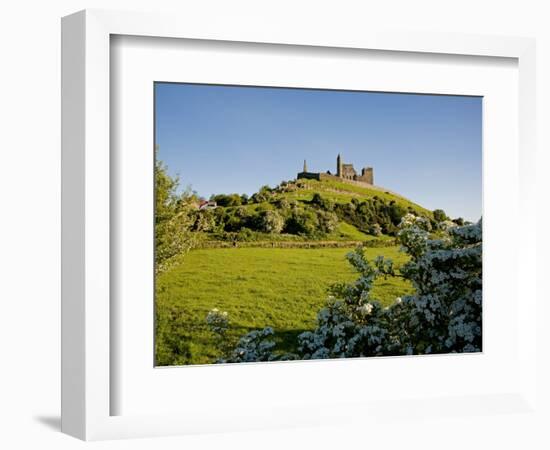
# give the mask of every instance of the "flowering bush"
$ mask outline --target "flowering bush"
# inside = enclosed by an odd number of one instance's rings
[[[207,313],[206,321],[211,331],[216,334],[224,336],[229,326],[228,313],[224,311],[222,312],[215,308]]]
[[[429,236],[430,221],[407,213],[400,222],[398,236],[402,249],[412,258],[397,272],[392,261],[379,256],[373,261],[368,261],[361,246],[346,256],[360,277],[353,283],[334,285],[326,307],[318,313],[317,326],[314,330],[302,333],[298,338],[298,354],[276,354],[272,328],[252,332],[243,337],[225,362],[270,361],[278,359],[310,359],[461,352],[481,352],[482,274],[482,222],[472,225],[450,227],[438,240]],[[415,289],[415,294],[397,298],[391,306],[385,308],[371,295],[374,282],[379,276],[399,276],[411,281]]]
[[[241,338],[227,359],[221,359],[217,361],[221,363],[226,362],[245,362],[268,361],[277,359],[273,353],[276,343],[270,339],[274,334],[273,329],[269,327],[262,330],[256,330],[249,333]]]

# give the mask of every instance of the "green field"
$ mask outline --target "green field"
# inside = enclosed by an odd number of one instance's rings
[[[214,362],[219,355],[215,346],[215,339],[206,326],[205,318],[209,310],[216,308],[229,313],[230,328],[227,338],[234,340],[252,330],[270,326],[274,328],[279,349],[292,352],[298,334],[315,327],[317,312],[325,305],[328,287],[335,282],[352,281],[358,277],[344,257],[353,248],[333,248],[311,249],[285,248],[219,248],[191,250],[182,261],[156,278],[156,357],[158,365],[204,364]],[[412,292],[412,287],[400,278],[378,279],[372,294],[384,304],[389,304],[398,296]],[[395,247],[366,249],[366,254],[371,258],[382,255],[392,258],[398,268],[408,258]]]

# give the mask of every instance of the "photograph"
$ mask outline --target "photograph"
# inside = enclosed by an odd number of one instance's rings
[[[164,82],[154,82],[154,194],[155,366],[177,366],[482,352],[482,155],[483,97],[474,96]]]

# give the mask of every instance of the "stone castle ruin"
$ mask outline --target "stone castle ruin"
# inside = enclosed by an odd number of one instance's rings
[[[364,167],[361,171],[360,175],[357,173],[352,164],[343,163],[340,154],[337,155],[336,174],[333,174],[329,171],[322,173],[309,172],[307,169],[307,165],[305,159],[304,162],[303,171],[297,174],[297,179],[330,180],[349,182],[355,184],[372,186],[374,183],[373,167]]]

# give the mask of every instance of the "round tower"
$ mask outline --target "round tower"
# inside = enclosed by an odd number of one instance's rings
[[[342,169],[342,165],[341,156],[339,153],[337,156],[337,170],[336,174],[338,177],[342,177],[343,172]]]

